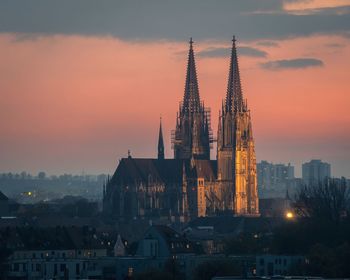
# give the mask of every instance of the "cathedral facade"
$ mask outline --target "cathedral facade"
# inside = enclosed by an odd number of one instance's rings
[[[192,38],[190,42],[184,95],[177,114],[175,129],[172,133],[172,146],[174,150],[174,159],[165,159],[162,126],[160,122],[158,145],[158,157],[154,159],[126,157],[121,159],[115,173],[107,182],[103,189],[103,210],[105,214],[118,219],[151,218],[168,218],[186,221],[198,217],[219,215],[224,214],[242,216],[255,216],[259,215],[257,188],[257,182],[256,161],[250,111],[242,93],[235,37],[233,39],[226,97],[222,103],[222,108],[219,114],[217,140],[213,139],[211,127],[210,110],[206,108],[200,98]],[[217,155],[216,160],[210,160],[210,151],[213,141],[217,141]]]

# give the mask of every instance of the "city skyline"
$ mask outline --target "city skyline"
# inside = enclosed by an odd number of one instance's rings
[[[27,24],[27,15],[20,13],[23,6],[15,1],[0,5],[0,86],[1,172],[26,170],[34,173],[43,170],[50,174],[67,172],[74,173],[111,173],[121,157],[126,157],[129,149],[134,157],[154,157],[157,153],[157,142],[160,114],[162,118],[166,158],[172,157],[170,133],[174,126],[178,102],[184,93],[187,41],[193,35],[201,97],[211,109],[213,134],[217,134],[217,115],[226,91],[228,59],[230,55],[230,37],[237,34],[243,89],[252,112],[257,161],[290,162],[296,166],[296,176],[301,177],[301,164],[317,157],[332,164],[332,176],[350,176],[350,117],[347,111],[350,103],[347,73],[350,54],[349,35],[349,1],[266,1],[264,6],[258,1],[248,1],[246,5],[225,3],[217,8],[206,1],[207,7],[193,0],[203,15],[189,14],[197,9],[192,5],[162,3],[155,1],[145,9],[145,24],[140,26],[139,13],[135,15],[135,25],[118,11],[119,5],[106,2],[94,12],[93,1],[87,1],[84,12],[75,19],[76,10],[69,11],[68,1],[51,8],[42,2],[34,12],[41,13],[37,20],[40,24]],[[173,15],[183,13],[183,23],[178,23],[172,15],[162,28],[154,24],[164,11],[167,16],[174,7],[178,8]],[[61,18],[41,15],[52,15],[54,7],[70,18],[68,26]],[[305,27],[295,26],[287,20],[298,17]],[[85,20],[92,15],[96,16],[95,29]],[[268,20],[269,26],[256,25],[260,19]],[[210,7],[211,16],[205,22],[203,17]],[[130,13],[133,3],[121,6]],[[223,26],[221,18],[226,16],[229,23]],[[213,11],[220,11],[220,18],[215,18]],[[198,27],[198,21],[211,28]],[[212,159],[216,153],[215,145],[211,152]],[[188,24],[188,28],[183,30],[183,24]]]

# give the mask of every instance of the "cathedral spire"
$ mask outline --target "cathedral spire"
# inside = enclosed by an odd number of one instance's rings
[[[204,103],[200,100],[198,84],[193,47],[192,37],[189,43],[189,48],[187,68],[185,88],[183,100],[180,104],[176,122],[176,128],[172,134],[172,147],[174,150],[174,155],[176,159],[189,159],[193,157],[197,159],[210,159],[211,130],[210,125],[210,110],[204,107]]]
[[[198,84],[196,70],[194,53],[193,48],[193,41],[191,37],[189,43],[190,45],[188,57],[187,72],[186,77],[185,90],[182,108],[184,112],[199,112],[200,110],[200,101]]]
[[[228,80],[227,93],[226,97],[225,108],[226,112],[233,112],[242,111],[244,106],[243,105],[243,98],[241,86],[240,76],[238,64],[238,59],[237,55],[236,42],[235,36],[233,36],[232,43],[233,41],[232,47],[230,65]]]
[[[161,116],[160,119],[160,125],[159,130],[158,147],[158,159],[164,159],[164,143],[163,138]]]

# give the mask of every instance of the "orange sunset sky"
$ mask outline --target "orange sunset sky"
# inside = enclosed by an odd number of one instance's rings
[[[0,172],[45,171],[50,174],[59,173],[112,173],[121,157],[125,157],[129,148],[133,157],[155,157],[160,115],[162,115],[166,157],[173,157],[169,136],[174,126],[179,102],[183,96],[189,37],[193,36],[199,86],[201,98],[211,110],[212,127],[215,137],[217,129],[218,112],[226,92],[231,40],[233,33],[237,37],[239,60],[244,94],[252,113],[257,159],[286,163],[290,162],[296,166],[296,175],[300,176],[300,164],[315,157],[331,163],[333,176],[350,176],[350,1],[279,1],[275,0],[221,1],[86,1],[62,1],[54,2],[34,1],[1,1],[0,9]],[[217,153],[213,149],[212,159]]]

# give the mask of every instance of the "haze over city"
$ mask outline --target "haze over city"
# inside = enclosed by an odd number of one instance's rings
[[[0,0],[0,279],[9,279],[204,280],[277,280],[350,279],[350,85],[349,80],[350,42],[350,0],[59,0]]]
[[[112,173],[121,157],[126,157],[128,149],[136,157],[156,157],[159,117],[162,115],[166,157],[173,157],[169,134],[175,126],[176,113],[184,88],[188,41],[193,36],[200,94],[206,105],[211,108],[214,137],[217,130],[217,115],[226,92],[228,65],[232,35],[236,34],[243,90],[252,113],[257,159],[296,164],[296,175],[300,176],[300,164],[313,158],[319,158],[332,164],[332,177],[348,176],[350,172],[350,115],[348,111],[350,105],[348,72],[350,59],[349,32],[349,1],[224,1],[218,6],[215,1],[166,1],[128,2],[62,1],[53,4],[46,1],[1,1],[0,6],[0,151],[0,171],[5,172],[19,172],[23,170],[36,173],[42,170],[49,173]]]

